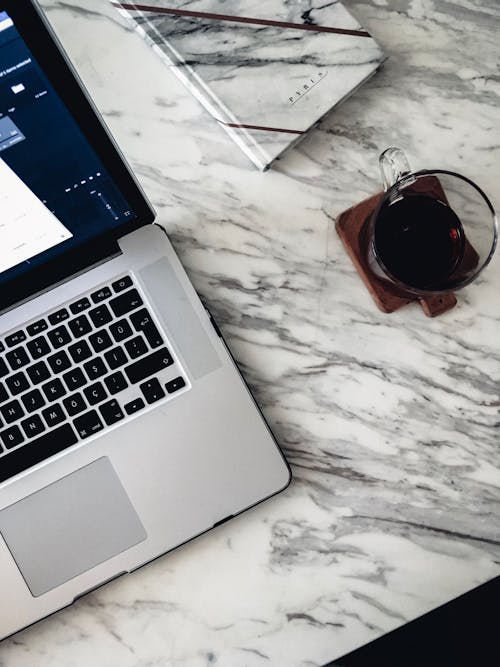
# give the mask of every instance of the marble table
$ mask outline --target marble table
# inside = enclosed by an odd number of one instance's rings
[[[377,154],[390,144],[405,148],[415,168],[434,166],[458,170],[479,182],[500,210],[500,91],[498,38],[500,10],[497,0],[356,0],[346,3],[391,55],[384,69],[267,173],[259,173],[141,40],[126,28],[106,0],[43,0],[43,6],[152,201],[198,291],[213,312],[292,467],[295,481],[284,493],[137,572],[97,591],[72,606],[0,645],[1,667],[159,666],[304,667],[320,666],[500,573],[500,262],[498,254],[478,282],[461,292],[458,307],[441,318],[427,320],[416,305],[389,316],[377,311],[343,250],[332,224],[338,212],[378,189]]]

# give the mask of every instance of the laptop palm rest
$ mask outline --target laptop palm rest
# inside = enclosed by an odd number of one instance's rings
[[[37,597],[45,593],[146,539],[146,532],[109,459],[103,457],[0,511],[0,532],[33,596]]]

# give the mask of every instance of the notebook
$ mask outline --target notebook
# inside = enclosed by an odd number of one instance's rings
[[[340,2],[268,0],[149,0],[144,4],[110,1],[126,17],[212,116],[259,169],[265,170],[287,149],[299,141],[309,129],[379,69],[385,58],[379,45]]]

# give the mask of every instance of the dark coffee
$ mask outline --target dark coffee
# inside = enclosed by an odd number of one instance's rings
[[[465,239],[461,222],[451,208],[437,199],[423,195],[403,194],[401,198],[382,208],[376,222],[374,240],[376,253],[387,270],[396,278],[407,285],[420,289],[430,289],[441,286],[454,272],[463,255]]]

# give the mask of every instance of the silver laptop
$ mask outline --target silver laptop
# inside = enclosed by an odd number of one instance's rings
[[[287,487],[291,473],[272,435],[235,366],[213,319],[202,305],[145,198],[61,50],[35,2],[28,0],[0,0],[0,579],[1,583],[0,632],[1,639],[65,606],[92,589],[142,565]]]

